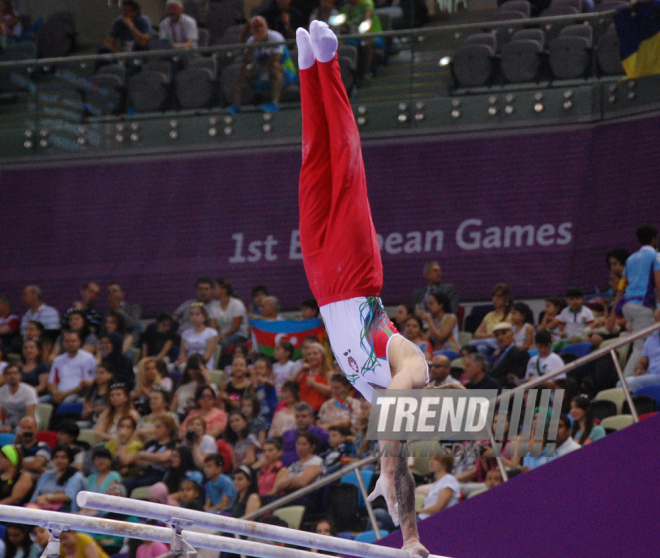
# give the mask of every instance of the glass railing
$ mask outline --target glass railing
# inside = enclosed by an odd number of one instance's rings
[[[385,32],[377,36],[361,34],[342,36],[339,54],[342,76],[354,107],[356,119],[364,136],[409,134],[597,120],[607,117],[607,109],[642,110],[657,97],[634,82],[622,83],[620,74],[606,75],[598,62],[597,43],[613,22],[611,12],[589,14]],[[263,113],[257,106],[268,101],[267,74],[257,66],[255,88],[249,87],[239,115],[225,113],[234,100],[236,82],[246,45],[222,45],[187,51],[164,50],[36,60],[30,46],[16,45],[8,49],[0,60],[0,157],[6,160],[38,156],[98,156],[98,151],[185,149],[300,142],[299,90],[295,82],[285,84],[279,113]],[[501,47],[495,49],[488,81],[479,87],[465,87],[454,78],[451,61],[459,47],[474,33],[491,32],[503,44],[519,29],[543,29],[547,47],[566,25],[581,24],[592,29],[593,41],[588,67],[576,80],[556,80],[548,63],[543,63],[535,80],[517,83],[508,82],[501,69]],[[372,76],[364,64],[370,47],[376,68]],[[295,43],[289,42],[285,51],[296,61]]]

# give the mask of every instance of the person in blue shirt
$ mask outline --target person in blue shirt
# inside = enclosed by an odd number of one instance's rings
[[[637,240],[642,245],[640,249],[629,257],[626,261],[615,306],[617,313],[622,314],[630,324],[633,334],[654,324],[653,312],[657,305],[660,308],[660,256],[657,251],[658,235],[658,229],[651,225],[641,225],[636,232]],[[632,352],[624,371],[624,376],[628,377],[634,375],[646,338],[642,337],[633,342]]]
[[[205,485],[206,497],[206,501],[204,507],[205,511],[221,511],[232,506],[236,500],[237,496],[237,492],[233,482],[227,475],[223,474],[224,460],[220,454],[211,454],[204,459],[204,471],[205,477],[209,479]]]

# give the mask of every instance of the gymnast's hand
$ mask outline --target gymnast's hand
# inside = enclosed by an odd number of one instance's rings
[[[381,474],[372,493],[368,496],[368,501],[371,502],[380,496],[384,497],[386,502],[389,514],[395,526],[399,526],[399,520],[398,505],[396,499],[395,489],[393,482],[389,482],[384,474]]]

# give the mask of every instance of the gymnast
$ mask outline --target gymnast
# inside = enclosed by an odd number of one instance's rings
[[[309,33],[300,27],[297,32],[303,123],[303,156],[299,187],[300,239],[306,275],[323,317],[335,357],[350,382],[371,402],[374,388],[405,389],[421,389],[428,383],[428,366],[420,349],[400,335],[386,314],[379,297],[383,281],[382,264],[368,199],[359,135],[341,77],[336,55],[337,38],[324,22],[312,21]],[[399,452],[399,441],[380,441],[381,448],[386,449],[381,459],[381,474],[369,501],[383,494],[393,521],[401,526],[405,550],[420,558],[426,558],[429,552],[419,541],[414,504],[414,481],[407,464],[406,451]]]

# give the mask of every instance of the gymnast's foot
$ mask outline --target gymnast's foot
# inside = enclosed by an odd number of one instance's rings
[[[298,50],[298,64],[300,70],[305,70],[311,67],[315,62],[315,57],[312,44],[309,33],[303,28],[299,27],[296,32],[296,39]]]
[[[327,24],[315,19],[310,25],[310,33],[311,41],[315,57],[318,61],[323,63],[331,61],[334,57],[337,50],[338,42],[336,36]]]

